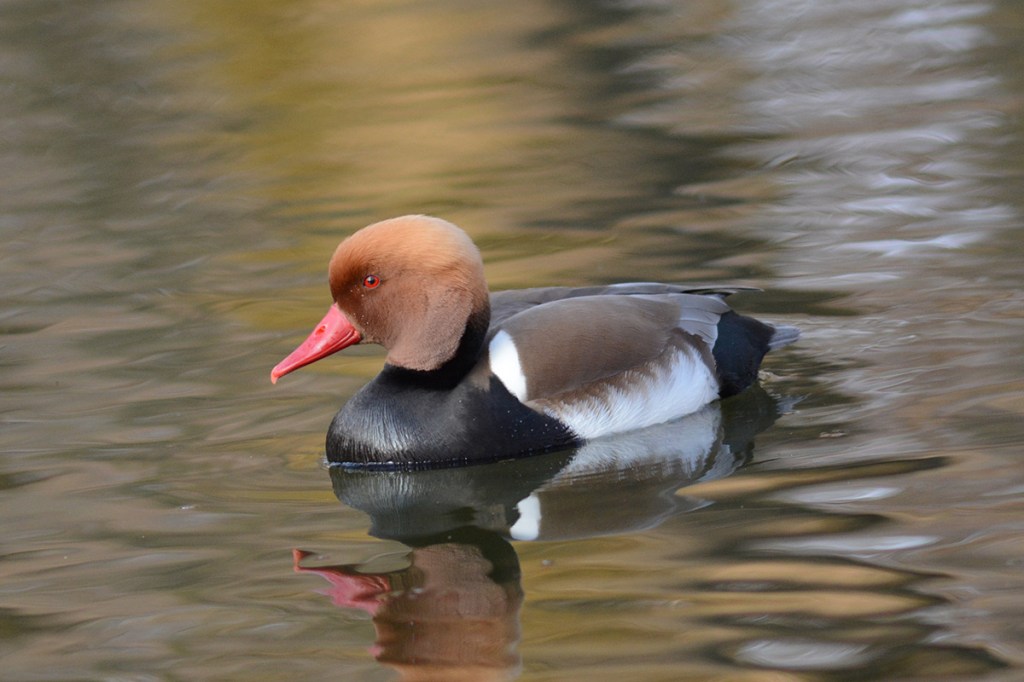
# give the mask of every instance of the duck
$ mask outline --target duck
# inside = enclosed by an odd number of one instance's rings
[[[327,462],[349,468],[410,469],[461,465],[522,457],[578,446],[591,440],[648,427],[692,414],[711,402],[740,393],[756,382],[764,355],[799,339],[797,327],[767,323],[732,311],[725,298],[748,287],[701,287],[645,282],[575,287],[548,287],[489,292],[481,254],[466,232],[444,219],[425,215],[407,215],[370,224],[340,242],[329,263],[328,278],[333,304],[305,340],[270,371],[272,381],[355,344],[378,344],[386,350],[384,365],[378,375],[355,393],[333,418],[326,436]]]

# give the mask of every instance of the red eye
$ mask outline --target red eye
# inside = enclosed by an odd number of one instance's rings
[[[367,275],[363,281],[363,286],[368,289],[373,289],[377,287],[381,282],[380,278],[374,275]]]

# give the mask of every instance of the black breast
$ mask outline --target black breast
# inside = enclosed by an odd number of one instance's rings
[[[393,468],[411,468],[454,465],[518,457],[570,446],[579,441],[563,423],[524,406],[494,377],[486,387],[464,380],[454,385],[431,372],[419,372],[386,366],[380,374],[356,394],[335,417],[328,432],[326,448],[329,461],[353,467]]]

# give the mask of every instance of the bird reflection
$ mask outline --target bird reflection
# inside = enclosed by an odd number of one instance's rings
[[[419,540],[424,544],[414,544],[408,556],[411,565],[400,570],[375,574],[361,573],[352,565],[303,568],[299,563],[307,553],[295,550],[295,571],[318,573],[332,585],[328,592],[337,606],[360,609],[371,614],[376,632],[376,643],[372,651],[377,660],[399,671],[403,680],[483,681],[513,679],[521,668],[517,647],[519,639],[519,612],[523,599],[518,558],[512,546],[495,532],[466,527]]]
[[[728,476],[752,457],[754,436],[772,424],[785,408],[759,387],[671,423],[589,443],[575,449],[518,460],[459,468],[401,472],[329,469],[337,499],[371,516],[370,535],[402,542],[410,548],[407,567],[383,572],[363,572],[356,564],[308,567],[301,564],[311,553],[294,550],[295,571],[319,574],[331,584],[328,593],[338,607],[361,609],[372,616],[376,633],[375,658],[398,671],[403,680],[496,680],[517,678],[521,665],[517,647],[520,635],[519,614],[523,599],[518,558],[510,541],[554,540],[624,533],[656,526],[670,516],[705,506],[705,501],[684,495],[687,484]]]

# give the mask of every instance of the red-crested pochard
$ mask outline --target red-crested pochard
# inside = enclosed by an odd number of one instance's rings
[[[398,468],[465,463],[523,456],[581,443],[586,440],[661,423],[693,412],[712,401],[738,393],[754,383],[764,354],[798,339],[799,331],[791,326],[772,326],[733,312],[723,299],[738,288],[696,289],[657,283],[634,283],[575,288],[539,288],[488,293],[480,253],[463,230],[439,218],[417,215],[384,220],[364,228],[341,242],[329,264],[329,283],[334,303],[307,339],[271,371],[272,380],[356,343],[377,343],[387,350],[385,365],[379,375],[355,394],[336,415],[327,434],[327,459],[349,466]]]

